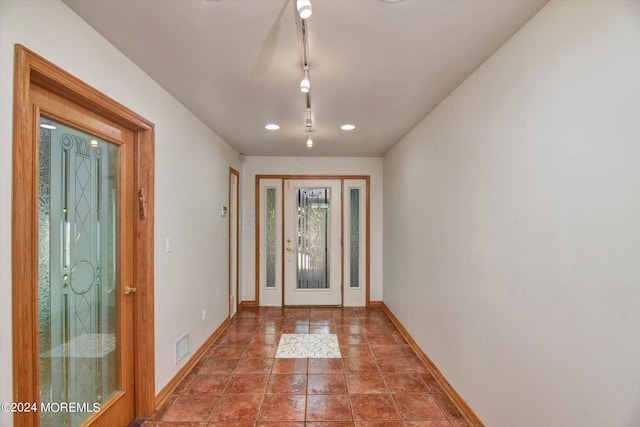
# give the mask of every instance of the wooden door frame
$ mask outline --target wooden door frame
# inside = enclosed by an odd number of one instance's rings
[[[135,417],[151,416],[155,408],[154,335],[154,262],[153,258],[154,242],[153,225],[154,189],[154,124],[21,45],[15,44],[14,71],[13,165],[12,224],[12,331],[13,363],[13,402],[39,402],[38,321],[38,226],[38,116],[30,102],[32,86],[39,86],[69,101],[106,118],[134,132],[134,189],[143,189],[145,217],[137,215],[133,225],[134,247],[133,255],[134,283],[138,290],[134,302],[134,384]],[[40,413],[14,414],[15,427],[39,425]],[[130,203],[137,208],[138,200]]]
[[[365,261],[366,268],[365,293],[365,307],[371,307],[370,292],[370,175],[255,175],[255,182],[254,192],[255,200],[255,302],[256,306],[260,306],[260,199],[260,181],[264,179],[272,179],[281,180],[282,184],[282,190],[284,193],[284,180],[340,180],[342,192],[344,192],[344,184],[345,180],[365,180],[366,184],[366,199],[365,203],[366,211],[366,223],[365,234],[366,238]],[[282,261],[282,307],[285,307],[284,302],[284,255]],[[284,194],[281,203],[281,208],[283,212],[281,226],[284,231]],[[342,266],[342,281],[344,284],[344,266]],[[343,295],[341,301],[341,306],[345,305]],[[342,225],[341,235],[344,235],[344,226]],[[341,212],[341,218],[344,219],[344,212]],[[344,210],[343,202],[340,209]],[[341,294],[344,295],[344,287]],[[284,232],[282,238],[284,240]],[[282,243],[284,249],[284,241]]]
[[[236,286],[235,293],[235,314],[237,314],[239,306],[239,275],[239,215],[240,175],[238,171],[232,167],[229,167],[229,212],[231,212],[231,181],[235,175],[236,179],[235,199],[236,205],[234,210],[235,220],[235,258],[236,262],[235,269]],[[229,254],[229,289],[231,289],[232,268],[231,261],[231,252]],[[229,251],[231,251],[231,239],[232,239],[231,226],[229,226]],[[229,214],[229,225],[231,225],[231,217]],[[229,310],[231,314],[231,306]]]

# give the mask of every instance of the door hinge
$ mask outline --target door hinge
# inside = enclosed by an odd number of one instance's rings
[[[141,219],[147,218],[146,217],[145,206],[145,202],[144,189],[140,188],[138,192],[139,213]]]

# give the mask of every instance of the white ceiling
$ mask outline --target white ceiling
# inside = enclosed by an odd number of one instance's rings
[[[314,148],[306,148],[306,96],[298,90],[303,73],[300,22],[292,0],[65,0],[63,1],[212,129],[240,152],[249,155],[306,156],[381,156],[404,136],[468,76],[544,6],[547,0],[406,0],[392,5],[376,0],[312,0],[313,15],[307,19]],[[339,130],[343,123],[354,123],[358,128],[349,132]],[[270,122],[279,123],[280,131],[268,131],[263,127]]]

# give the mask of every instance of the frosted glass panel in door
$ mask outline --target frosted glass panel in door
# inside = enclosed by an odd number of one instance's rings
[[[41,411],[41,425],[46,426],[78,426],[120,389],[118,320],[119,316],[118,213],[120,162],[119,146],[92,136],[58,122],[42,117],[39,147],[39,286],[38,295],[39,319],[40,397],[43,405],[53,405],[51,411]],[[56,404],[72,402],[76,405],[74,411],[55,411]]]

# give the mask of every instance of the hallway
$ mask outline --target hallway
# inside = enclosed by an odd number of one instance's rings
[[[382,310],[378,308],[245,308],[234,318],[229,326],[160,409],[142,425],[147,427],[264,426],[404,426],[463,427],[468,425]],[[275,358],[281,334],[336,334],[342,358]]]

